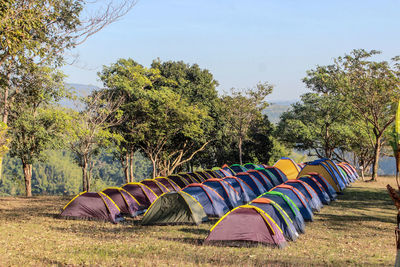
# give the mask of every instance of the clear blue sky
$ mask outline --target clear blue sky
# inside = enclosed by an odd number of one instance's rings
[[[400,55],[400,1],[342,1],[246,0],[140,0],[129,14],[95,35],[71,52],[79,54],[79,62],[64,68],[68,82],[101,85],[96,75],[103,65],[108,65],[120,58],[132,58],[143,65],[149,66],[152,60],[158,57],[162,60],[182,60],[188,63],[198,63],[200,67],[209,69],[220,84],[218,88],[221,92],[232,87],[245,88],[253,86],[259,81],[267,81],[275,85],[274,92],[268,99],[272,101],[298,99],[299,95],[307,91],[301,81],[308,69],[331,63],[332,59],[356,48],[375,49],[383,51],[383,58],[387,60],[396,55]]]

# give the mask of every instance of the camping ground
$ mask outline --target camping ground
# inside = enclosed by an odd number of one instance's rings
[[[196,226],[179,225],[173,226],[142,226],[135,220],[129,219],[117,225],[94,221],[63,220],[54,218],[71,197],[41,196],[31,198],[7,197],[0,198],[0,266],[16,265],[20,266],[33,265],[103,265],[179,266],[204,265],[217,266],[240,265],[253,266],[269,264],[273,266],[310,265],[321,265],[344,266],[355,265],[392,266],[396,255],[394,231],[396,216],[396,210],[385,188],[388,183],[395,185],[394,177],[384,177],[373,183],[356,182],[341,195],[330,205],[323,208],[315,217],[315,222],[307,223],[305,234],[282,250],[263,246],[249,247],[225,247],[203,246],[202,242],[216,220]]]

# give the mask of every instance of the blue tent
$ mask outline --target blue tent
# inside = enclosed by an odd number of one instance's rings
[[[283,184],[278,186],[271,190],[272,191],[280,192],[284,194],[290,198],[296,205],[299,209],[305,221],[313,221],[313,213],[305,198],[300,191],[293,187],[289,185],[288,185]]]
[[[234,164],[229,167],[236,173],[245,172],[249,170],[243,166],[239,164]]]
[[[298,180],[289,180],[283,184],[286,184],[292,186],[299,190],[307,199],[310,206],[314,212],[319,212],[323,205],[317,194],[312,187],[311,187],[306,183],[304,181]]]
[[[271,172],[278,178],[281,183],[283,183],[288,180],[287,176],[278,168],[273,166],[268,166],[266,167],[265,168],[265,169]]]
[[[270,199],[266,198],[257,198],[249,204],[257,207],[261,209],[269,215],[282,230],[285,237],[287,241],[295,241],[299,235],[296,230],[291,219],[281,207],[277,203]]]
[[[259,197],[268,198],[274,201],[279,204],[281,208],[283,208],[288,215],[291,219],[298,233],[305,233],[305,224],[303,216],[301,214],[299,209],[291,199],[286,195],[280,192],[275,191],[271,191],[263,194]]]
[[[257,196],[258,196],[267,191],[267,190],[257,178],[248,173],[243,172],[235,174],[237,175],[234,176],[237,177],[241,179],[249,185]]]
[[[252,175],[258,179],[262,184],[267,191],[268,191],[274,187],[274,186],[271,181],[268,177],[258,170],[250,170],[246,172]]]
[[[276,185],[282,184],[281,180],[274,174],[269,170],[264,168],[257,168],[256,170],[260,171],[263,174],[270,180],[273,185],[274,186],[278,186]]]
[[[234,188],[240,195],[243,202],[243,204],[245,204],[257,197],[257,196],[249,185],[239,178],[233,176],[227,177],[223,178],[223,180],[227,182],[234,187]]]
[[[258,166],[258,165],[251,163],[246,163],[245,165],[244,163],[244,166],[247,170],[251,170],[257,168]]]
[[[221,196],[213,189],[205,185],[201,184],[191,184],[182,189],[182,190],[195,198],[203,207],[205,212],[208,216],[215,217],[222,217],[229,209],[224,200],[222,196]]]
[[[236,189],[226,181],[216,178],[212,178],[214,179],[209,179],[202,184],[208,186],[213,189],[220,194],[223,198],[229,209],[232,209],[243,204],[243,202],[240,195],[238,191],[234,190]]]
[[[215,172],[221,176],[221,178],[223,178],[228,176],[230,175],[220,169],[218,170],[214,170],[214,172]]]
[[[305,182],[314,189],[320,199],[323,204],[330,204],[331,201],[329,196],[328,194],[320,183],[313,177],[309,175],[308,175],[298,178],[298,180]]]
[[[318,174],[316,173],[309,173],[309,175],[310,175],[318,181],[323,186],[325,190],[328,194],[332,202],[333,201],[337,198],[337,193],[336,191],[328,181],[324,178]]]
[[[229,173],[229,176],[234,176],[235,175],[235,171],[234,171],[228,166],[221,168],[228,173]]]

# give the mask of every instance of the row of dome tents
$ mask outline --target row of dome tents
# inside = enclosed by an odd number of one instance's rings
[[[229,175],[232,173],[217,167],[215,170],[207,170],[190,173],[186,173],[174,174],[167,177],[158,177],[154,179],[145,179],[140,182],[128,183],[119,188],[117,187],[107,188],[100,192],[82,192],[76,196],[62,208],[60,217],[65,218],[77,219],[100,220],[110,221],[116,223],[124,218],[122,215],[127,215],[133,217],[144,213],[151,204],[162,194],[173,191],[177,191],[193,183],[200,183],[212,178],[221,178]]]
[[[352,182],[356,181],[358,179],[358,175],[354,167],[349,164],[344,162],[337,164],[331,160],[327,159],[321,159],[306,163],[298,164],[289,158],[282,158],[273,165],[284,173],[288,179],[296,179],[301,176],[311,173],[317,173],[324,177],[334,188],[337,192],[341,192]]]
[[[236,243],[241,241],[262,243],[279,247],[284,247],[287,241],[293,240],[296,236],[293,232],[293,228],[286,225],[291,222],[298,233],[304,232],[304,221],[313,221],[313,212],[317,212],[322,208],[323,204],[328,204],[336,198],[337,192],[341,191],[352,182],[356,180],[358,176],[354,167],[347,163],[342,163],[336,164],[332,161],[325,159],[307,163],[302,166],[297,165],[295,162],[288,158],[284,158],[279,161],[274,166],[280,169],[289,179],[289,180],[280,185],[275,187],[268,192],[261,195],[247,205],[240,206],[230,211],[214,225],[204,243]],[[296,209],[289,209],[287,204],[282,201],[279,203],[291,220],[282,220],[283,216],[279,219],[271,208],[271,201],[278,201],[277,193],[282,194],[293,203]],[[292,216],[296,214],[292,211],[298,211],[297,218]]]
[[[288,179],[282,171],[275,167],[269,167],[261,165],[247,164],[244,167],[239,165],[225,166],[221,169],[217,169],[200,172],[204,175],[185,174],[173,175],[167,178],[160,177],[155,179],[159,183],[147,179],[139,183],[126,184],[121,189],[116,188],[105,190],[99,193],[81,193],[82,197],[90,195],[91,199],[97,197],[97,206],[88,203],[82,198],[76,198],[81,201],[73,201],[75,206],[74,210],[75,214],[71,214],[71,209],[64,209],[62,215],[66,217],[85,218],[89,217],[117,222],[122,217],[117,213],[123,213],[133,216],[143,213],[154,201],[161,194],[166,198],[167,194],[170,201],[175,198],[174,203],[180,202],[180,207],[172,210],[180,210],[174,219],[165,215],[169,213],[158,213],[160,224],[173,222],[190,223],[200,223],[208,219],[208,216],[213,216],[220,217],[228,211],[236,206],[244,204],[255,198],[257,194],[270,190],[272,186],[276,186]],[[180,192],[179,196],[173,193],[165,193],[165,187],[171,191],[178,189],[177,183],[180,183],[185,189]],[[136,201],[129,201],[136,207],[129,211],[129,205],[126,205],[130,193]],[[300,207],[306,219],[312,219],[309,211],[307,214],[307,209]],[[203,175],[208,179],[207,184],[201,186],[197,185],[199,181],[206,181],[198,177],[203,177]],[[324,186],[327,191],[327,185],[331,185],[323,178],[320,187]],[[160,191],[156,194],[150,187],[158,186]],[[143,219],[143,223],[146,224],[149,217],[153,212],[148,212],[148,216]],[[221,185],[229,181],[230,186],[221,189]],[[290,194],[290,190],[284,188],[276,189]],[[161,205],[159,201],[153,210],[157,210],[158,204],[162,207],[169,206],[165,204]],[[210,177],[224,177],[222,182],[215,178],[210,179]],[[247,174],[243,172],[235,174],[234,170],[241,171],[247,171]],[[238,175],[241,178],[235,177],[226,177],[232,174]],[[300,206],[303,199],[295,199]],[[332,189],[333,192],[328,191],[333,197],[336,192]],[[91,214],[86,213],[89,209]],[[159,185],[164,183],[164,187]],[[102,210],[102,212],[97,212],[97,210]],[[266,167],[265,169],[259,167]]]
[[[328,204],[336,198],[336,192],[327,180],[317,174],[309,174],[293,179],[289,180],[273,188],[269,191],[259,196],[248,204],[237,207],[226,214],[211,228],[209,234],[205,240],[205,244],[221,243],[226,244],[247,242],[258,243],[275,246],[281,248],[287,245],[287,241],[295,241],[299,235],[305,231],[305,225],[304,221],[313,221],[314,213],[320,210],[324,204]]]
[[[246,169],[242,166],[236,165],[229,167],[225,166],[226,171],[230,173],[235,173],[234,169],[239,172],[231,176],[227,176],[223,178],[212,178],[207,180],[202,183],[196,183],[188,185],[178,192],[172,192],[161,195],[148,209],[143,218],[142,223],[147,225],[154,224],[173,224],[192,223],[199,224],[205,220],[204,213],[208,217],[221,217],[229,210],[241,205],[248,203],[259,195],[271,189],[275,186],[281,183],[272,173],[263,169],[258,168],[244,172]],[[192,216],[192,212],[201,212],[196,208],[199,206],[203,207],[204,214],[198,213]],[[197,204],[192,201],[197,199]],[[265,171],[266,175],[260,171]]]

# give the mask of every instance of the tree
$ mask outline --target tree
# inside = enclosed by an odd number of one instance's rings
[[[182,97],[168,88],[162,90],[149,90],[147,96],[151,101],[147,121],[149,126],[144,133],[144,140],[140,142],[140,146],[143,151],[153,163],[153,177],[160,175],[169,175],[179,166],[191,160],[195,154],[202,150],[207,145],[208,141],[206,139],[201,147],[194,151],[192,151],[190,140],[200,140],[204,131],[201,126],[202,121],[208,118],[205,111],[195,106],[191,105]],[[173,144],[178,144],[174,148]]]
[[[274,143],[273,139],[274,131],[274,127],[269,120],[267,115],[262,115],[256,120],[252,124],[249,129],[248,138],[243,144],[243,160],[246,162],[259,163],[263,163],[267,164],[270,160],[273,155],[274,151]],[[281,154],[279,158],[283,156]]]
[[[332,96],[327,94],[309,93],[301,95],[301,101],[291,105],[291,109],[281,115],[281,119],[278,126],[278,131],[282,140],[296,149],[310,151],[311,156],[315,155],[321,158],[335,158],[339,160],[345,160],[339,151],[350,151],[349,140],[356,139],[356,132],[353,131],[354,121],[351,114],[338,96]]]
[[[25,182],[26,196],[31,197],[32,164],[37,160],[43,160],[43,151],[47,149],[57,148],[61,145],[62,135],[68,124],[69,119],[65,111],[52,105],[66,95],[63,86],[63,77],[61,73],[55,71],[50,68],[41,66],[31,63],[23,69],[19,69],[18,82],[14,81],[18,86],[12,96],[14,103],[10,110],[10,125],[9,134],[13,136],[10,147],[10,155],[18,157],[22,163]]]
[[[200,69],[198,65],[189,65],[182,62],[166,62],[154,61],[149,69],[130,59],[121,59],[108,67],[104,67],[100,77],[107,89],[123,97],[124,101],[121,107],[125,118],[124,123],[112,130],[124,136],[124,141],[120,143],[118,155],[122,162],[125,169],[126,177],[130,176],[127,163],[137,149],[142,150],[153,163],[153,176],[160,174],[167,175],[191,160],[199,151],[203,150],[213,137],[213,118],[217,93],[215,87],[217,83],[209,71]]]
[[[195,157],[209,145],[209,143],[221,137],[218,130],[221,126],[221,121],[219,117],[220,101],[216,88],[218,84],[209,70],[200,68],[197,64],[190,65],[180,61],[175,62],[173,61],[162,62],[159,60],[154,60],[151,66],[154,69],[159,70],[161,75],[164,79],[155,80],[154,87],[157,91],[167,88],[180,96],[182,100],[189,105],[198,109],[202,114],[199,122],[202,133],[200,135],[196,134],[179,133],[166,144],[161,161],[161,169],[164,169],[164,173],[170,174],[177,169],[182,169],[185,164],[192,162]]]
[[[89,37],[124,15],[134,6],[135,1],[131,0],[111,1],[106,1],[101,4],[94,2],[79,0],[27,0],[23,1],[17,0],[0,0],[0,104],[1,128],[0,145],[3,149],[0,153],[0,164],[5,153],[8,149],[7,126],[10,115],[15,117],[15,114],[10,114],[14,109],[15,94],[20,92],[12,91],[19,87],[14,84],[15,80],[20,80],[21,69],[29,68],[29,65],[33,63],[50,67],[58,67],[64,63],[65,52],[84,42]]]
[[[399,83],[400,85],[399,57],[393,58],[391,63],[384,61],[373,61],[369,59],[380,52],[374,50],[369,51],[361,50],[353,50],[350,54],[336,59],[333,65],[323,66],[318,66],[315,70],[307,71],[307,77],[303,80],[309,88],[317,92],[323,92],[342,97],[346,100],[346,104],[354,115],[362,122],[365,130],[372,129],[374,146],[374,156],[372,174],[371,180],[377,180],[379,161],[384,133],[393,122],[395,117],[395,105],[400,97]]]
[[[107,1],[103,5],[99,4],[90,6],[90,2],[79,0],[29,0],[25,1],[11,0],[0,0],[0,85],[3,95],[2,112],[2,122],[7,123],[9,108],[10,82],[17,69],[24,66],[28,62],[43,63],[54,66],[58,66],[62,63],[65,50],[72,48],[84,42],[87,38],[127,13],[134,5],[136,1]],[[91,8],[95,12],[89,12],[85,9]]]
[[[70,133],[71,137],[69,143],[71,150],[75,155],[75,159],[82,170],[82,181],[83,191],[90,191],[91,179],[91,173],[93,166],[93,156],[99,153],[101,148],[105,148],[111,146],[113,142],[117,142],[122,139],[121,136],[110,131],[110,128],[117,125],[121,122],[122,114],[119,110],[122,100],[114,97],[114,95],[104,90],[98,90],[100,91],[95,91],[89,96],[83,99],[84,104],[86,105],[84,110],[74,116]]]
[[[120,161],[124,170],[125,178],[126,182],[133,182],[135,179],[133,175],[134,163],[134,154],[139,148],[139,142],[143,140],[144,136],[144,132],[148,127],[148,123],[146,120],[146,116],[149,111],[149,99],[145,97],[146,91],[151,89],[155,80],[162,78],[158,70],[146,68],[131,59],[119,59],[117,62],[108,66],[104,66],[102,71],[98,74],[105,87],[116,96],[124,98],[119,109],[123,112],[124,119],[121,124],[115,125],[111,130],[124,138],[118,145],[115,154]]]
[[[236,140],[239,152],[239,161],[241,165],[243,162],[243,151],[242,149],[243,143],[248,137],[248,133],[251,126],[261,115],[261,111],[265,109],[268,104],[265,100],[265,97],[271,93],[273,86],[266,83],[258,83],[255,88],[248,89],[244,91],[232,89],[231,92],[232,96],[224,96],[223,101],[226,111],[226,120],[230,131]]]

